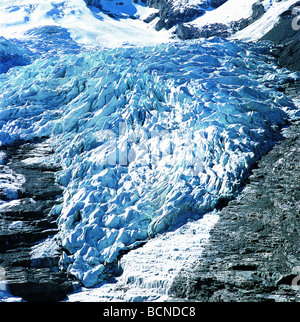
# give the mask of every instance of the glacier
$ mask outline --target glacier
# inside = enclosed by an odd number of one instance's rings
[[[58,238],[64,253],[60,262],[61,267],[77,278],[86,287],[92,287],[106,280],[112,275],[121,256],[136,249],[159,234],[173,230],[192,221],[196,221],[236,196],[250,172],[252,165],[280,139],[279,131],[288,120],[299,116],[299,112],[293,101],[276,89],[279,84],[292,79],[299,79],[299,74],[278,67],[270,52],[269,43],[248,44],[233,40],[214,38],[182,42],[174,41],[153,46],[85,47],[71,41],[69,33],[62,26],[47,26],[26,31],[27,40],[5,40],[12,48],[18,43],[17,55],[28,59],[23,64],[16,63],[13,55],[8,56],[13,67],[0,75],[0,146],[49,137],[55,153],[54,159],[63,169],[57,173],[57,182],[64,187],[63,205],[52,208],[50,215],[56,216],[60,232]],[[10,199],[16,198],[10,190]],[[57,49],[56,43],[63,43]]]

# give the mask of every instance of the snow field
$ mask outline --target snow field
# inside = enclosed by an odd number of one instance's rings
[[[55,26],[69,29],[72,39],[79,43],[87,44],[92,46],[99,45],[105,47],[113,47],[120,46],[126,43],[138,45],[152,45],[163,42],[168,41],[170,37],[170,33],[166,31],[157,32],[142,20],[157,10],[146,7],[140,0],[136,3],[130,0],[116,1],[103,0],[101,3],[106,13],[102,12],[94,6],[87,7],[87,3],[92,4],[96,1],[72,0],[31,0],[26,2],[18,0],[2,0],[0,4],[0,35],[9,38],[23,38],[29,30],[49,26]],[[105,13],[113,14],[112,18]]]

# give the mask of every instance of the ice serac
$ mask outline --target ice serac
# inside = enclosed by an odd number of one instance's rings
[[[134,3],[138,3],[142,5],[146,5],[151,8],[155,8],[156,10],[146,17],[144,18],[144,22],[149,23],[154,21],[155,29],[158,31],[162,29],[171,30],[169,29],[176,28],[184,23],[188,23],[201,16],[208,10],[215,9],[227,1],[225,0],[139,0],[127,0],[122,2],[115,0],[85,0],[88,6],[94,6],[98,8],[103,12],[114,18],[139,18],[135,8]]]
[[[60,263],[63,267],[89,287],[94,285],[106,278],[119,256],[125,251],[135,248],[149,237],[201,216],[234,196],[249,172],[250,166],[278,140],[278,130],[295,110],[294,104],[275,88],[279,82],[299,77],[275,66],[275,59],[268,55],[268,48],[214,38],[209,40],[159,45],[154,47],[104,49],[56,55],[36,59],[33,63],[0,76],[0,116],[1,144],[10,144],[18,140],[31,140],[35,138],[50,137],[56,153],[56,161],[64,168],[57,175],[58,183],[65,187],[63,208],[53,208],[52,214],[58,216],[61,244],[65,251]],[[261,58],[262,51],[268,59]]]
[[[18,66],[22,66],[30,63],[30,51],[25,49],[21,49],[14,43],[0,36],[0,74],[3,73],[7,72],[11,67]]]

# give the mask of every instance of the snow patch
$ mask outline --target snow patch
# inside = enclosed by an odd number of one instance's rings
[[[222,24],[229,25],[233,22],[248,18],[252,15],[252,5],[258,1],[256,0],[249,0],[245,1],[235,0],[229,0],[225,2],[225,3],[214,10],[206,11],[204,15],[194,20],[191,24],[196,27],[200,29],[206,25],[215,24],[216,22]]]

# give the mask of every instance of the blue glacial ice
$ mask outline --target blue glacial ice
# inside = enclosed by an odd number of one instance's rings
[[[24,140],[46,137],[50,137],[55,153],[55,161],[63,167],[57,175],[57,180],[65,189],[63,206],[53,208],[51,214],[57,216],[60,233],[60,242],[65,251],[60,264],[89,288],[105,279],[109,273],[110,264],[115,262],[120,254],[137,247],[141,242],[160,233],[199,218],[219,205],[221,201],[232,198],[241,186],[254,162],[271,148],[279,138],[278,132],[287,119],[296,115],[297,110],[292,101],[276,90],[275,85],[278,79],[283,80],[298,76],[276,66],[272,58],[262,58],[261,52],[267,48],[214,38],[209,40],[164,44],[152,47],[126,47],[111,49],[97,48],[90,50],[65,51],[57,55],[47,54],[48,50],[25,66],[13,68],[0,76],[0,146]],[[34,44],[28,43],[31,51]]]
[[[1,73],[5,73],[12,67],[17,66],[21,66],[29,64],[31,62],[30,55],[30,51],[26,48],[21,48],[16,44],[8,40],[1,36],[0,37],[0,75]]]

